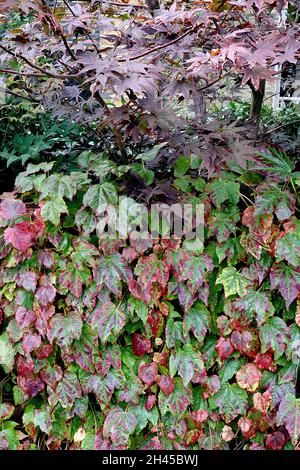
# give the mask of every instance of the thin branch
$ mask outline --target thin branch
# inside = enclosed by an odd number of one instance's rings
[[[147,51],[136,56],[130,57],[126,59],[119,59],[118,62],[124,62],[136,60],[144,57],[150,54],[161,50],[175,44],[187,36],[192,32],[196,31],[197,27],[193,27],[191,28],[190,28],[183,34],[177,38],[165,44],[160,45],[153,48]]]
[[[197,91],[200,92],[201,92],[209,88],[223,79],[230,75],[231,72],[227,72],[221,76],[218,77],[218,78],[211,82],[207,83],[208,84],[204,86]]]
[[[23,95],[13,91],[7,88],[3,87],[0,88],[6,93],[13,96],[26,100],[36,103],[40,103],[40,101],[36,99],[31,97],[27,97]]]
[[[35,76],[47,76],[51,78],[65,79],[72,78],[76,77],[78,75],[67,75],[61,74],[57,75],[50,72],[35,64],[34,64],[21,54],[17,54],[12,51],[8,48],[0,44],[0,49],[1,49],[9,54],[15,58],[18,59],[18,58],[22,60],[35,70],[39,71],[42,74],[38,75],[32,75]]]
[[[2,68],[0,66],[0,73],[10,74],[20,76],[31,77],[35,77],[44,78],[49,77],[55,79],[67,80],[68,79],[77,79],[80,74],[73,75],[57,74],[47,73],[27,72],[20,72],[12,69]]]
[[[266,131],[266,135],[272,134],[271,133],[276,131],[287,126],[295,124],[300,123],[300,119],[298,119],[296,120],[284,123],[276,127],[271,129],[267,132]]]

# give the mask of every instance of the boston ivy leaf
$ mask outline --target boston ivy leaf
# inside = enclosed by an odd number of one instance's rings
[[[27,213],[26,208],[26,207],[24,203],[22,201],[14,199],[4,199],[2,203],[0,205],[0,217],[2,217],[5,221],[17,219],[19,217]]]
[[[131,411],[125,411],[119,407],[113,407],[109,412],[106,417],[103,428],[103,434],[105,438],[110,438],[112,442],[118,445],[124,445],[128,442],[129,437],[135,430],[138,423],[135,414]]]
[[[142,363],[139,368],[138,373],[140,379],[149,387],[151,387],[157,380],[158,368],[158,364],[154,362],[150,363],[152,364],[148,364]]]
[[[256,318],[257,323],[260,326],[270,317],[274,314],[275,310],[273,305],[270,300],[269,296],[267,292],[259,291],[250,291],[241,298],[234,301],[232,305],[245,316],[246,316],[250,319]]]
[[[287,308],[289,308],[294,299],[295,299],[300,291],[300,267],[294,268],[290,266],[283,263],[279,263],[274,265],[270,273],[271,289],[278,289],[280,293],[284,299],[286,303]]]
[[[64,374],[63,378],[58,384],[56,391],[56,395],[57,399],[62,407],[67,409],[71,408],[76,398],[81,397],[82,393],[80,383],[76,374],[72,372],[66,371]]]
[[[300,266],[300,223],[294,231],[286,233],[283,237],[277,239],[275,243],[275,253],[277,261],[286,260],[290,264],[296,267]]]
[[[6,245],[7,244],[11,243],[14,248],[23,252],[27,251],[33,243],[33,233],[32,226],[29,222],[25,221],[16,224],[12,227],[8,227],[4,232],[4,237]]]
[[[241,388],[246,390],[249,392],[253,392],[258,388],[260,380],[261,380],[262,374],[259,368],[254,364],[249,363],[251,364],[246,364],[242,366],[238,372],[237,371],[236,378],[237,382],[240,387]]]
[[[138,283],[145,289],[153,284],[153,283],[158,282],[163,288],[167,284],[169,277],[169,266],[162,260],[158,258],[154,253],[150,255],[145,257],[141,257],[138,262],[135,268],[134,272],[138,277]]]
[[[61,196],[52,196],[51,199],[42,204],[41,215],[44,221],[49,221],[55,225],[56,227],[59,223],[61,214],[66,213],[68,213],[68,209],[66,204]]]
[[[121,297],[122,291],[122,287],[121,285],[122,281],[129,283],[132,277],[132,272],[130,268],[124,258],[119,254],[112,254],[108,256],[100,256],[97,260],[97,264],[93,272],[94,278],[100,290],[104,285],[116,295]]]
[[[283,353],[290,339],[290,333],[289,329],[285,323],[280,317],[275,317],[270,319],[263,325],[261,327],[259,331],[259,337],[261,342],[262,348],[262,353],[264,353],[270,349],[274,350],[274,359],[277,360]]]
[[[185,313],[183,321],[183,332],[185,336],[189,333],[192,332],[199,342],[202,343],[208,330],[210,330],[211,324],[211,317],[210,313],[202,302],[198,302]]]
[[[229,208],[222,211],[213,211],[211,217],[209,221],[209,228],[208,235],[210,238],[213,234],[216,238],[219,243],[227,242],[226,241],[231,233],[235,234],[236,228],[237,223],[240,219],[239,211],[237,206],[233,206]]]
[[[177,341],[179,342],[183,342],[184,340],[182,332],[182,323],[178,321],[175,322],[172,318],[169,318],[166,325],[166,339],[167,347],[170,348],[174,347]]]
[[[255,202],[255,214],[256,216],[275,213],[279,221],[282,221],[287,219],[294,213],[295,209],[295,198],[290,192],[282,190],[278,185],[273,184],[263,186],[260,190],[260,194],[256,197]]]
[[[86,266],[82,266],[81,269],[77,268],[76,264],[68,263],[65,270],[62,271],[59,277],[59,284],[64,288],[70,291],[76,298],[80,298],[82,291],[83,284],[90,285],[92,278],[90,271]]]
[[[105,344],[112,333],[116,338],[125,324],[125,314],[122,309],[111,302],[105,302],[101,307],[97,307],[93,312],[91,320],[91,326],[97,329],[100,340]]]
[[[276,424],[279,426],[284,425],[287,430],[289,434],[293,444],[296,445],[299,439],[300,435],[300,399],[296,399],[296,397],[291,393],[287,393],[282,399],[280,403],[278,411],[276,417]]]
[[[145,354],[147,354],[151,351],[152,347],[151,346],[151,342],[149,339],[145,338],[139,333],[134,333],[132,342],[133,348],[133,353],[137,356],[141,357]]]
[[[159,408],[163,416],[167,414],[168,412],[175,416],[177,419],[181,419],[188,406],[193,403],[193,398],[191,390],[189,387],[184,387],[181,379],[176,377],[174,381],[175,385],[174,392],[167,396],[163,391],[159,391]]]
[[[206,191],[210,194],[210,198],[216,207],[220,208],[223,202],[227,200],[233,204],[237,204],[239,200],[240,184],[233,181],[222,178],[217,178],[211,182],[206,185]]]
[[[231,385],[227,383],[222,386],[220,390],[213,398],[222,416],[226,423],[230,422],[235,418],[240,415],[245,415],[246,411],[248,407],[247,395],[246,391],[241,389],[236,383]]]
[[[247,280],[244,276],[237,271],[235,267],[228,267],[223,269],[221,273],[216,280],[216,284],[223,284],[225,293],[225,297],[228,297],[232,295],[237,294],[241,297],[247,293],[247,286],[249,282]]]
[[[8,403],[1,403],[0,406],[0,420],[5,420],[9,419],[12,415],[14,411],[14,407],[12,404]]]
[[[58,345],[63,348],[70,346],[74,339],[79,339],[81,335],[83,323],[80,314],[74,311],[65,315],[61,314],[56,314],[50,319],[49,326],[47,333],[47,336],[51,344],[52,344],[55,339]]]
[[[195,373],[199,372],[203,372],[204,366],[203,360],[200,353],[195,350],[191,344],[185,344],[182,349],[179,350],[171,355],[169,363],[170,373],[171,377],[175,377],[176,371],[182,377],[184,386],[187,386],[191,381]]]
[[[101,214],[108,204],[117,205],[117,194],[115,186],[111,183],[105,182],[97,185],[91,185],[88,190],[85,194],[83,199],[83,203],[85,207],[89,207],[97,213]]]

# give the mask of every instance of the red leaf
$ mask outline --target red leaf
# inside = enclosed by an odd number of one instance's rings
[[[26,209],[25,204],[21,201],[13,199],[6,199],[1,203],[0,208],[0,213],[3,219],[6,220],[10,220],[15,219],[25,214],[26,214]]]
[[[166,394],[164,395],[169,395],[173,393],[175,386],[174,381],[171,377],[165,376],[161,376],[158,378],[158,382],[160,389]]]
[[[28,333],[23,336],[22,345],[24,351],[28,354],[38,348],[41,344],[41,336],[37,334],[32,334]]]
[[[33,242],[32,237],[32,233],[31,224],[28,222],[17,223],[14,227],[8,227],[4,232],[4,238],[6,244],[11,243],[15,249],[26,252]]]
[[[258,353],[254,361],[256,365],[263,370],[271,370],[270,368],[273,361],[273,356],[271,352],[267,352],[263,354],[259,353],[259,355]]]
[[[132,342],[133,348],[133,352],[136,356],[141,357],[145,354],[148,354],[151,350],[151,342],[149,339],[145,338],[139,333],[135,333],[133,336],[133,340]]]
[[[150,387],[151,386],[157,381],[158,367],[157,363],[153,362],[150,364],[146,364],[142,363],[139,368],[138,375],[141,380],[147,385]]]
[[[284,447],[286,440],[284,434],[278,431],[277,431],[272,434],[268,434],[265,441],[266,447],[271,450],[280,450]]]
[[[258,388],[260,380],[261,380],[262,374],[258,367],[254,364],[247,364],[243,366],[242,366],[236,375],[236,379],[238,384],[242,389],[246,389],[248,392],[252,392],[256,390]]]
[[[219,358],[223,361],[229,358],[234,351],[234,349],[231,343],[230,339],[226,339],[222,337],[220,337],[215,347],[216,351],[218,352]]]
[[[145,406],[146,410],[149,411],[152,409],[155,404],[156,400],[156,396],[154,395],[147,395]]]

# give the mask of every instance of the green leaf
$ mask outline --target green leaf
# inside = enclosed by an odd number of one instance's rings
[[[161,390],[159,393],[159,408],[161,412],[162,416],[166,415],[168,412],[175,416],[179,421],[187,409],[187,407],[193,403],[193,398],[191,389],[188,387],[184,387],[181,378],[175,378],[175,388],[173,392],[169,395],[165,395]]]
[[[205,337],[207,332],[211,327],[211,315],[210,313],[202,302],[196,302],[193,307],[192,307],[185,313],[183,321],[183,332],[186,337],[191,331],[201,344]]]
[[[182,155],[176,160],[174,168],[174,173],[175,177],[179,177],[184,176],[189,169],[190,167],[190,157],[187,157]]]
[[[184,386],[187,386],[191,381],[195,373],[201,373],[204,369],[204,365],[202,357],[200,353],[195,350],[191,344],[185,344],[182,349],[179,350],[171,355],[169,363],[170,375],[173,378],[177,372],[182,377]]]
[[[299,440],[300,434],[300,398],[296,399],[294,395],[288,392],[282,399],[280,403],[278,411],[276,417],[276,423],[278,427],[284,425],[288,432],[290,436],[292,442],[295,446]]]
[[[10,371],[13,369],[14,363],[14,359],[16,352],[14,347],[11,343],[8,337],[7,333],[3,333],[0,337],[0,365],[4,367],[5,371]]]
[[[88,190],[85,194],[83,199],[83,203],[85,207],[89,207],[99,214],[103,213],[106,208],[108,204],[117,205],[117,194],[115,186],[112,183],[106,182],[104,183],[90,186]]]
[[[233,181],[220,178],[218,178],[213,181],[207,184],[206,191],[210,194],[210,198],[217,208],[221,208],[222,204],[227,200],[231,203],[236,205],[239,202],[240,184]]]
[[[292,232],[288,232],[286,235],[281,238],[278,238],[275,243],[275,253],[277,261],[286,260],[290,264],[296,267],[300,265],[300,224],[297,224],[296,230]]]
[[[223,385],[219,391],[213,398],[213,400],[216,404],[220,412],[226,423],[230,422],[235,418],[240,415],[245,415],[248,405],[247,394],[245,390],[243,390],[236,384],[231,385],[227,383]]]
[[[124,311],[113,303],[111,302],[105,302],[101,307],[97,307],[93,312],[91,322],[91,326],[98,330],[98,335],[102,343],[105,344],[109,338],[112,333],[116,338],[124,326],[126,320]]]
[[[68,213],[68,209],[62,197],[60,196],[52,196],[52,199],[47,201],[42,205],[41,214],[42,217],[44,221],[50,221],[56,226],[58,225],[60,221],[60,217],[62,213]]]
[[[109,412],[106,417],[103,428],[103,434],[105,438],[110,438],[113,443],[117,445],[126,445],[130,435],[134,432],[138,424],[137,419],[135,415],[132,411],[125,411],[118,407],[113,407]]]
[[[83,323],[80,314],[74,311],[67,314],[68,315],[57,314],[52,317],[49,323],[49,327],[47,332],[47,336],[51,344],[53,344],[55,338],[57,343],[60,347],[65,348],[71,345],[74,339],[79,339],[81,335]]]
[[[240,296],[246,295],[247,291],[248,280],[241,274],[237,271],[235,267],[228,267],[223,269],[221,273],[216,280],[216,284],[223,284],[226,298],[232,295],[237,294]]]
[[[280,317],[275,317],[268,320],[265,324],[260,327],[259,332],[259,336],[262,346],[262,353],[264,353],[270,349],[274,350],[274,359],[277,360],[283,353],[290,339],[290,333],[289,329],[285,323]]]

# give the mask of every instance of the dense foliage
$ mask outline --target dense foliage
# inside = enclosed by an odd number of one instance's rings
[[[156,240],[98,240],[96,230],[103,198],[113,203],[117,196],[117,187],[110,178],[119,168],[110,168],[105,156],[85,154],[78,159],[84,170],[65,175],[51,173],[52,164],[31,165],[17,177],[16,192],[5,194],[0,207],[2,232],[1,245],[1,309],[3,333],[0,337],[0,361],[4,368],[1,413],[2,422],[1,447],[27,448],[39,443],[50,448],[66,447],[106,449],[113,448],[234,448],[246,445],[252,449],[279,449],[297,446],[300,435],[299,399],[295,396],[300,347],[299,295],[300,286],[300,226],[295,216],[296,198],[291,189],[300,182],[289,163],[278,156],[259,160],[256,171],[224,172],[207,182],[185,166],[184,174],[176,178],[194,190],[181,193],[183,200],[204,202],[206,223],[204,251],[192,252],[183,248],[180,241],[161,238]],[[259,175],[267,171],[270,175],[265,179]]]
[[[284,0],[254,0],[191,2],[149,2],[133,5],[114,2],[59,2],[6,0],[1,2],[0,72],[7,93],[13,97],[0,108],[1,161],[13,166],[18,174],[13,191],[0,195],[0,449],[289,449],[300,448],[300,401],[297,381],[300,352],[300,279],[299,172],[283,149],[297,151],[297,111],[282,118],[264,114],[264,82],[275,78],[277,64],[298,61],[300,44],[296,2],[289,2],[287,27],[283,19]],[[160,234],[156,239],[136,240],[132,237],[100,240],[98,228],[103,226],[103,204],[118,204],[118,196],[126,197],[133,214],[137,203],[172,202],[204,204],[205,216],[204,244],[191,249],[185,240],[169,239]],[[251,107],[241,111],[231,94],[240,85],[248,85],[252,94]],[[278,126],[285,135],[278,140]],[[296,127],[283,128],[291,121]]]

